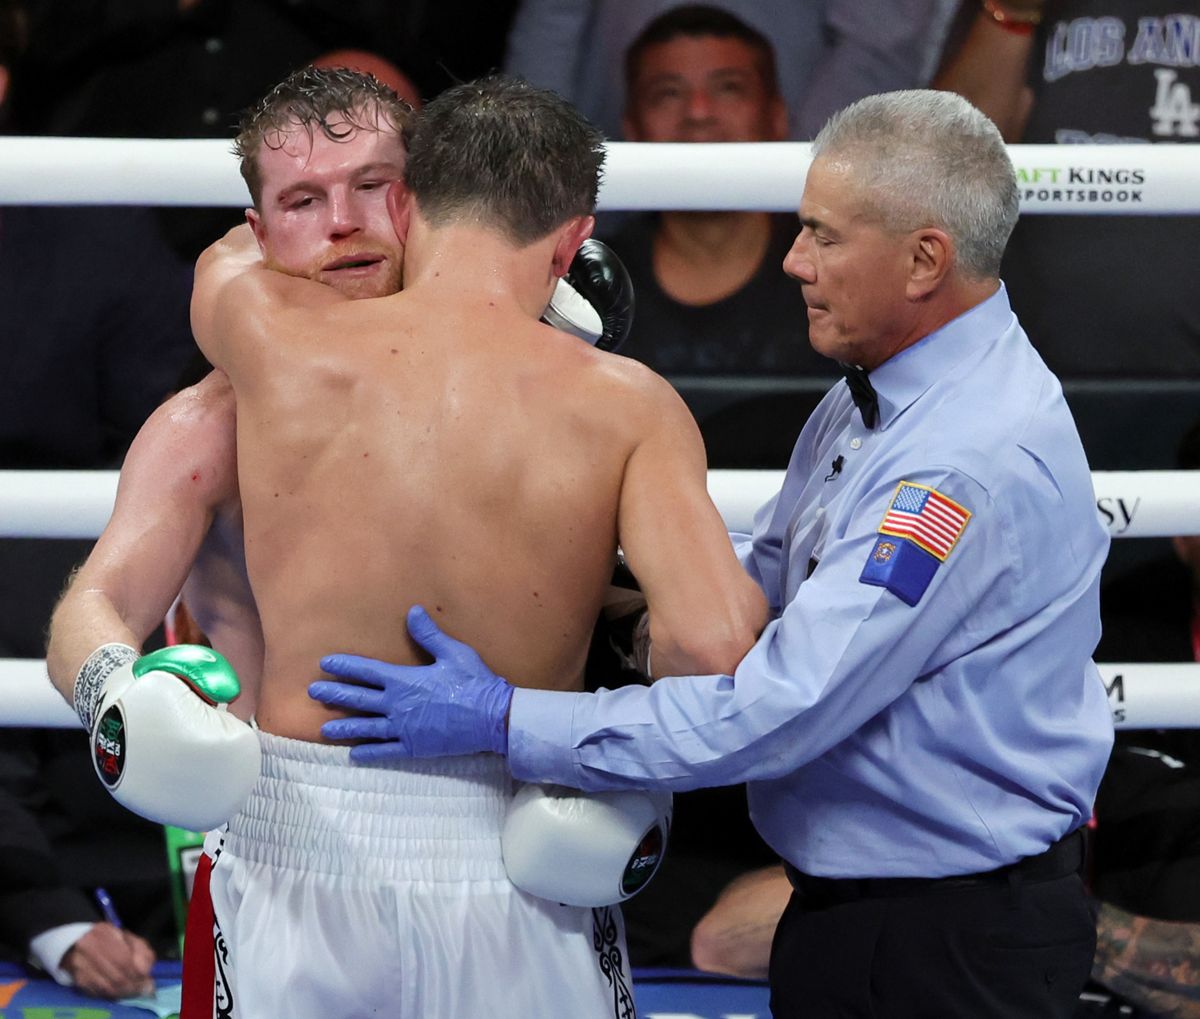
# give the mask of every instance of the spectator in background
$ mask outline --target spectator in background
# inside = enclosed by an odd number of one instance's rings
[[[159,956],[177,955],[177,936],[168,875],[168,861],[161,827],[128,815],[99,788],[78,732],[62,730],[11,730],[0,753],[0,956],[19,962],[31,961],[58,982],[100,997],[115,998],[145,993],[152,985],[151,968]],[[94,895],[98,886],[107,889],[123,926],[119,927],[103,918]]]
[[[746,872],[728,885],[690,933],[691,964],[703,971],[751,979],[767,979],[770,951],[776,928],[793,890],[781,863]]]
[[[1119,143],[1195,143],[1200,140],[1200,64],[1193,49],[1200,22],[1200,0],[964,0],[950,53],[934,84],[960,93],[993,118],[1008,142],[1072,144]],[[1200,291],[1192,279],[1198,224],[1196,216],[1039,215],[1021,218],[1009,246],[1002,271],[1015,310],[1051,369],[1067,380],[1080,377],[1195,378],[1200,372]]]
[[[779,57],[781,95],[791,115],[790,138],[811,139],[831,114],[863,95],[922,84],[927,80],[928,54],[933,43],[940,44],[945,0],[723,0],[721,5],[771,40]],[[618,137],[624,105],[620,57],[651,20],[677,5],[677,0],[521,0],[509,37],[504,69],[566,96],[609,137]]]
[[[170,387],[193,348],[189,325],[190,271],[162,244],[150,215],[140,210],[0,207],[0,419],[0,469],[116,467],[134,432]],[[0,948],[22,962],[32,954],[55,979],[104,996],[132,995],[145,987],[155,953],[143,938],[102,921],[90,891],[104,881],[130,926],[169,949],[174,933],[162,829],[116,807],[95,781],[88,753],[74,732],[9,729],[0,748]],[[40,658],[50,612],[68,570],[86,554],[89,542],[23,539],[0,541],[0,657]],[[9,123],[7,97],[21,85],[19,67],[25,24],[23,7],[13,0],[0,0],[0,123]]]
[[[795,216],[751,212],[669,211],[632,217],[609,241],[629,270],[637,300],[632,331],[621,351],[665,374],[830,374],[829,363],[808,344],[805,307],[800,288],[779,270],[796,234]],[[778,141],[786,135],[786,110],[778,90],[772,46],[759,32],[719,7],[689,5],[672,9],[650,23],[626,53],[626,138],[651,142]],[[689,966],[691,930],[730,882],[777,859],[750,825],[744,785],[684,792],[676,795],[670,850],[654,882],[623,906],[631,961],[640,966]]]
[[[795,236],[795,216],[762,212],[693,210],[645,213],[628,220],[609,242],[629,269],[637,300],[633,329],[622,351],[664,374],[829,374],[829,364],[808,343],[804,300],[799,287],[779,270]],[[673,8],[650,23],[625,55],[626,94],[625,137],[638,142],[771,142],[785,138],[786,110],[778,90],[774,54],[767,38],[718,6],[690,5]]]
[[[321,55],[313,60],[313,66],[324,68],[343,68],[371,75],[392,89],[414,109],[418,111],[422,104],[420,94],[415,83],[394,64],[375,53],[366,50],[352,49],[339,49]]]

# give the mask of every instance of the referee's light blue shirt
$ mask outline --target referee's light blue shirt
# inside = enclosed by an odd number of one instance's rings
[[[516,777],[595,789],[654,786],[676,790],[748,781],[752,819],[767,842],[801,871],[824,876],[939,876],[984,871],[1036,853],[1086,821],[1112,744],[1112,724],[1104,686],[1090,657],[1099,637],[1098,581],[1109,540],[1097,514],[1088,465],[1059,384],[1032,348],[1000,287],[996,294],[870,373],[882,411],[876,430],[866,430],[844,383],[826,395],[799,437],[780,494],[758,512],[753,535],[739,540],[740,559],[768,597],[773,619],[733,676],[676,677],[593,695],[517,689],[510,714],[509,758]],[[902,481],[934,490],[971,513],[945,561],[879,530]]]

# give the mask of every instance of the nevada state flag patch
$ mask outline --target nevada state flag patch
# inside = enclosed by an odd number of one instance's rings
[[[971,511],[933,488],[901,481],[878,530],[879,534],[860,577],[860,582],[884,587],[912,607],[919,602],[941,563],[950,555],[970,520]]]

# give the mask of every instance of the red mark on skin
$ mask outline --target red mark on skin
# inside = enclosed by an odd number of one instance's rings
[[[368,452],[364,452],[362,455],[364,459],[365,458],[369,457],[369,453]]]
[[[439,605],[435,605],[435,611],[440,612],[438,613],[444,612],[444,610],[443,606]]]
[[[194,482],[199,480],[201,475],[197,472],[192,474],[191,479]]]
[[[539,592],[535,591],[533,591],[533,597],[538,598],[539,596]]]
[[[398,353],[398,349],[396,348],[390,348],[390,353],[394,355]]]

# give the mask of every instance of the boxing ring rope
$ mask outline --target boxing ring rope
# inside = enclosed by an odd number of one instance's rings
[[[111,515],[117,484],[116,471],[0,471],[0,537],[95,538]],[[1200,532],[1200,472],[1127,471],[1092,473],[1098,511],[1113,538],[1158,537]],[[1181,697],[1179,692],[1190,684],[1200,692],[1200,664],[1161,665],[1122,663],[1100,665],[1118,728],[1200,728],[1200,696]],[[76,727],[79,723],[74,713],[51,687],[42,660],[0,659],[0,684],[6,692],[0,726]],[[764,470],[710,470],[708,488],[730,531],[750,531],[755,511],[779,490],[784,472]]]
[[[245,206],[250,202],[227,139],[172,140],[5,137],[0,138],[0,204],[82,205]],[[662,144],[609,142],[608,162],[597,206],[602,210],[708,209],[793,212],[798,206],[812,151],[807,143]],[[1200,214],[1200,147],[1161,145],[1013,145],[1008,147],[1017,175],[1023,214]],[[116,472],[0,471],[0,537],[91,538],[97,536],[111,514],[117,479]],[[1200,472],[1095,472],[1097,511],[1114,537],[1149,537],[1200,532]],[[1200,665],[1101,664],[1118,727],[1200,727],[1200,698],[1179,695],[1188,683],[1200,690]],[[50,686],[41,660],[0,659],[0,681],[6,693],[0,726],[77,726],[74,713]],[[749,530],[753,511],[777,491],[783,472],[714,470],[709,473],[709,490],[731,529]]]
[[[226,139],[149,140],[10,137],[0,139],[0,204],[103,204],[243,207],[250,201]],[[611,142],[607,145],[608,163],[597,206],[603,211],[678,209],[796,211],[810,158],[809,143],[689,143],[679,144]],[[1200,153],[1194,145],[1013,145],[1008,148],[1018,176],[1022,213],[1131,214],[1200,214]]]
[[[0,470],[0,538],[34,537],[53,538],[96,538],[107,522],[113,509],[118,477],[117,471]],[[1115,538],[1161,537],[1200,532],[1200,471],[1093,471],[1098,512]],[[781,488],[783,470],[714,470],[708,471],[708,489],[729,530],[750,532],[755,511]]]

